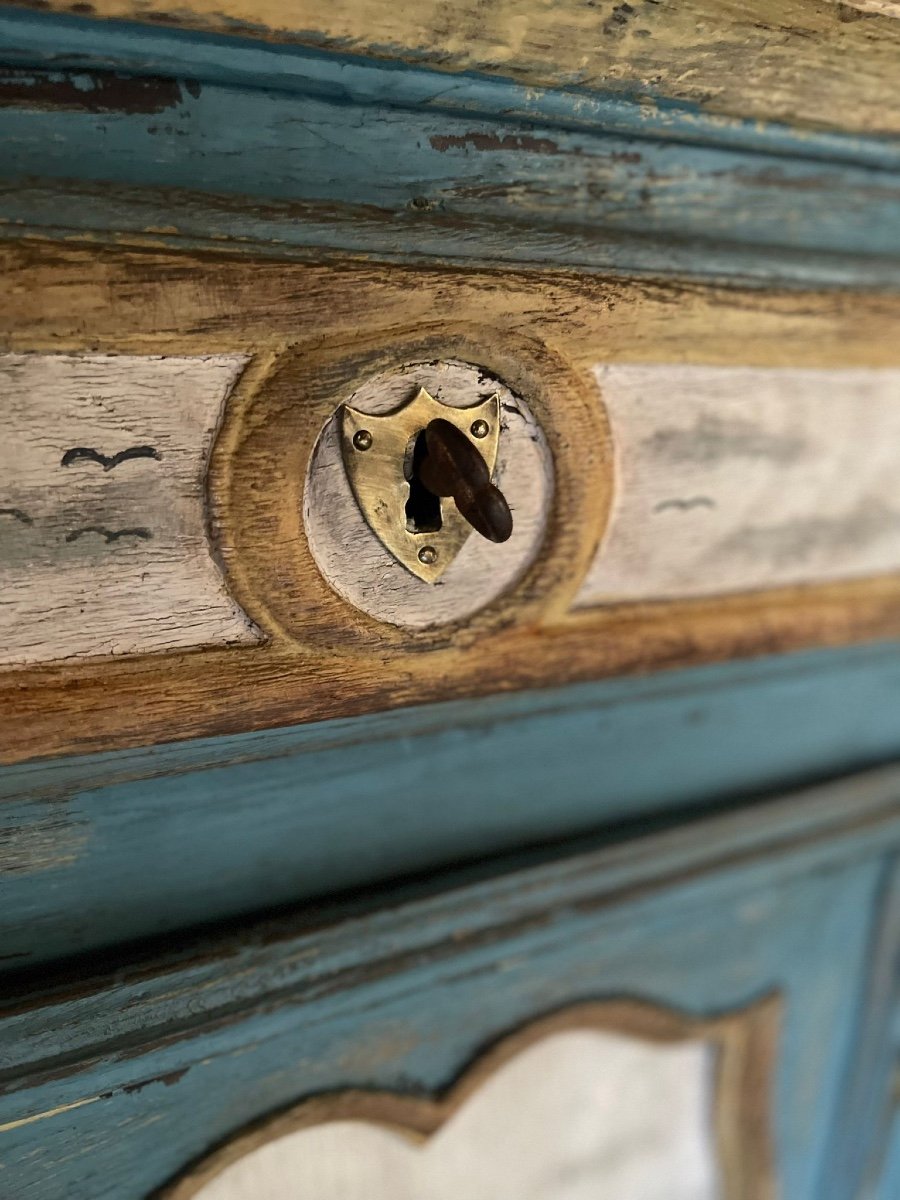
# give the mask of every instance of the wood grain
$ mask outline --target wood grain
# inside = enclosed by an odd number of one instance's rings
[[[636,604],[569,616],[571,601],[594,556],[608,503],[608,437],[599,406],[594,364],[689,361],[699,365],[850,369],[898,366],[895,330],[900,301],[890,296],[784,294],[566,277],[421,270],[345,264],[321,266],[23,244],[4,246],[0,260],[12,303],[3,313],[0,336],[9,352],[90,349],[94,352],[253,355],[229,403],[210,465],[220,544],[233,596],[272,640],[264,647],[167,657],[165,690],[151,658],[7,673],[1,701],[24,718],[4,726],[2,753],[7,759],[245,729],[511,689],[892,634],[900,628],[900,586],[893,577],[674,604],[661,610]],[[302,534],[300,494],[307,460],[321,427],[340,403],[368,378],[404,363],[444,358],[478,363],[524,397],[543,428],[554,462],[558,490],[542,553],[502,602],[447,630],[405,633],[353,611],[324,583]]]
[[[476,0],[426,0],[412,8],[377,0],[337,0],[325,8],[311,0],[189,0],[176,11],[143,0],[43,0],[40,6],[56,12],[126,19],[220,33],[243,33],[279,41],[429,65],[447,72],[479,71],[510,76],[528,84],[611,89],[641,96],[686,101],[708,111],[750,118],[888,134],[900,131],[900,113],[895,86],[900,55],[900,29],[889,14],[814,0],[695,0],[670,6],[643,0],[626,5],[610,0],[585,5],[573,0],[508,0],[487,6]]]
[[[254,912],[401,879],[631,823],[674,819],[774,791],[790,780],[836,777],[900,757],[900,717],[895,703],[900,647],[881,644],[732,663],[690,671],[449,702],[289,728],[22,764],[0,769],[0,865],[3,881],[0,966],[14,971],[214,921],[236,922]],[[427,764],[427,804],[423,802],[423,764]]]
[[[189,646],[256,643],[259,637],[226,590],[207,537],[204,499],[206,466],[223,405],[247,360],[246,356],[149,357],[88,355],[0,355],[0,384],[4,397],[0,430],[0,666],[75,658],[171,651]]]
[[[145,59],[125,78],[108,70],[85,74],[75,53],[72,71],[0,69],[0,130],[9,150],[0,158],[0,233],[13,237],[43,229],[58,238],[176,245],[275,254],[368,254],[386,259],[531,264],[670,276],[872,288],[900,286],[900,150],[888,139],[763,128],[663,109],[605,95],[593,103],[568,93],[536,93],[503,80],[448,82],[440,72],[361,65],[307,55],[287,76],[260,74],[240,83],[145,76]],[[191,71],[190,59],[169,65]]]
[[[659,1007],[627,1001],[585,1004],[556,1013],[512,1034],[473,1065],[447,1095],[437,1101],[359,1091],[312,1099],[234,1139],[161,1196],[161,1200],[276,1200],[295,1198],[395,1200],[399,1197],[451,1200],[462,1195],[512,1200],[526,1194],[540,1200],[607,1191],[624,1200],[772,1200],[774,1189],[769,1107],[779,1025],[779,1003],[772,997],[746,1009],[709,1020],[694,1020]]]

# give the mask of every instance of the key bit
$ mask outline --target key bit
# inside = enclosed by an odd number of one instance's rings
[[[424,487],[438,497],[453,499],[459,512],[480,535],[493,542],[500,543],[508,541],[513,529],[513,519],[508,503],[500,490],[492,484],[487,464],[477,448],[462,431],[446,419],[436,417],[425,429],[426,454],[418,468],[418,477]]]

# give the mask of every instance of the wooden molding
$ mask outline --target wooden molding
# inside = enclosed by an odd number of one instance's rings
[[[480,72],[508,76],[530,85],[598,89],[684,101],[712,113],[860,132],[892,134],[900,130],[900,109],[895,102],[900,40],[893,0],[864,0],[851,4],[795,0],[694,0],[671,7],[642,0],[628,7],[606,0],[588,6],[572,0],[505,0],[488,8],[476,0],[427,0],[411,9],[381,0],[336,0],[326,7],[309,0],[190,0],[177,10],[140,0],[33,0],[33,7],[56,12],[245,36],[423,65],[450,72]]]
[[[634,96],[534,89],[502,78],[464,77],[449,88],[440,72],[268,50],[220,39],[193,58],[194,42],[154,32],[152,48],[137,54],[119,31],[79,23],[62,31],[73,42],[57,47],[45,69],[0,68],[0,127],[15,152],[0,160],[0,231],[12,238],[43,232],[58,239],[308,257],[341,254],[409,261],[526,265],[658,276],[894,289],[900,279],[900,154],[893,138],[804,130],[699,114],[693,105],[655,107]],[[8,52],[17,62],[48,53],[39,38],[34,49],[12,44]],[[1,17],[0,46],[22,26]],[[145,77],[148,54],[168,75]],[[84,59],[106,68],[85,72]],[[745,82],[744,69],[726,74]]]
[[[711,1018],[692,1018],[658,1006],[629,999],[580,1004],[539,1019],[512,1034],[481,1056],[443,1097],[431,1099],[359,1090],[309,1098],[283,1113],[255,1124],[190,1169],[182,1179],[158,1193],[159,1200],[194,1200],[225,1169],[267,1143],[308,1128],[334,1121],[360,1121],[388,1127],[420,1144],[436,1133],[477,1093],[484,1083],[525,1050],[552,1035],[573,1030],[597,1030],[662,1044],[703,1039],[716,1049],[715,1111],[712,1115],[725,1200],[773,1200],[776,1193],[770,1112],[780,1024],[780,1001],[774,995],[742,1010]]]
[[[777,1164],[788,1189],[810,1178],[811,1154],[827,1143],[831,1167],[851,1031],[859,1017],[859,972],[889,973],[897,945],[891,928],[872,942],[873,906],[882,895],[883,861],[899,838],[896,767],[646,834],[636,839],[575,847],[542,859],[516,859],[480,876],[468,869],[287,911],[260,923],[225,922],[184,944],[167,937],[110,971],[102,958],[92,975],[69,965],[11,982],[0,1022],[8,1048],[0,1125],[6,1129],[9,1178],[44,1195],[63,1168],[89,1190],[100,1152],[122,1146],[122,1128],[147,1131],[139,1155],[110,1153],[108,1184],[135,1195],[149,1194],[261,1116],[286,1110],[302,1096],[335,1096],[365,1084],[382,1092],[439,1097],[468,1062],[537,1015],[565,1011],[574,1003],[642,998],[713,1021],[777,993],[789,1014],[777,1056],[777,1120],[786,1133]],[[834,970],[834,945],[846,947],[847,971]],[[837,1149],[859,1134],[856,1111]],[[751,1060],[771,1079],[764,1055]],[[205,815],[218,821],[214,795]]]

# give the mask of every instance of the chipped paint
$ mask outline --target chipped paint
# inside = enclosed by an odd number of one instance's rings
[[[37,1122],[53,1118],[83,1107],[109,1098],[110,1093],[103,1093],[86,1098],[37,1113],[30,1116],[0,1124],[0,1133],[9,1132]]]
[[[42,872],[51,872],[72,867],[84,852],[88,842],[89,830],[87,820],[73,817],[64,805],[50,801],[51,811],[49,815],[43,814],[21,823],[1,807],[0,814],[4,819],[4,824],[0,826],[0,874],[8,876],[19,874],[29,875]]]
[[[550,95],[543,98],[548,113],[524,129],[511,125],[505,100],[515,114],[525,102],[520,94],[487,84],[483,101],[493,114],[475,118],[457,101],[443,99],[426,73],[392,72],[382,86],[398,90],[396,104],[374,102],[374,81],[368,76],[368,97],[331,99],[339,80],[322,80],[303,97],[261,88],[208,84],[178,105],[177,121],[158,118],[153,91],[108,120],[95,81],[106,77],[113,106],[120,77],[93,75],[92,90],[67,89],[57,107],[35,109],[25,97],[3,109],[3,132],[13,151],[0,159],[0,220],[59,235],[148,237],[147,229],[181,240],[268,244],[271,250],[305,246],[354,252],[442,256],[682,274],[754,275],[847,282],[847,271],[871,284],[900,276],[900,156],[880,146],[878,168],[843,161],[861,152],[856,142],[834,147],[835,162],[821,163],[833,145],[770,134],[766,149],[707,144],[717,133],[619,100],[613,127],[598,119],[595,128],[573,129]],[[55,95],[57,74],[46,73],[43,86]],[[148,154],[147,137],[159,138],[161,153]],[[402,154],[403,172],[383,170]]]
[[[387,4],[382,0],[333,0],[327,6],[308,0],[189,0],[177,10],[156,7],[148,0],[24,0],[36,8],[145,22],[138,36],[128,33],[147,59],[146,40],[160,36],[162,26],[230,34],[243,32],[263,42],[279,41],[278,52],[299,45],[350,55],[369,55],[396,65],[420,64],[437,68],[446,91],[456,90],[465,73],[510,77],[526,88],[555,87],[582,94],[603,91],[692,104],[706,113],[891,135],[900,131],[900,109],[895,102],[898,43],[897,0],[851,0],[853,5],[755,0],[754,5],[722,5],[721,0],[684,0],[676,5],[647,0],[507,0],[501,5],[487,5],[481,0],[423,0],[414,6]],[[207,56],[214,61],[223,51],[215,46]],[[185,41],[189,54],[195,54],[195,40]],[[284,74],[283,57],[272,76]]]
[[[556,155],[562,153],[558,144],[551,139],[531,136],[470,131],[466,133],[447,135],[432,135],[429,140],[432,147],[442,153],[452,149],[473,149],[477,151],[526,151],[539,154]]]
[[[73,72],[52,72],[44,73],[0,66],[0,108],[21,107],[46,111],[77,111],[93,113],[158,114],[177,107],[181,103],[185,90],[194,97],[199,96],[199,85],[161,77],[134,76],[110,72],[77,73]]]

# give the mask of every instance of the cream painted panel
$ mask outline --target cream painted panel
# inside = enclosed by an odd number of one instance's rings
[[[15,665],[99,655],[135,653],[257,641],[254,628],[228,593],[212,555],[206,529],[204,472],[224,403],[247,362],[246,356],[151,357],[92,355],[7,355],[0,361],[0,665]]]
[[[530,1047],[486,1080],[438,1132],[419,1146],[398,1130],[346,1119],[303,1129],[262,1145],[232,1164],[196,1193],[196,1200],[599,1200],[716,1200],[722,1193],[711,1125],[715,1050],[701,1039],[666,1045],[646,1043],[620,1034],[581,1030],[555,1034]]]
[[[576,606],[714,595],[883,574],[900,570],[900,370],[803,370],[675,365],[599,365],[594,370],[611,422],[615,451],[615,498],[610,522],[596,557],[576,599]]]

